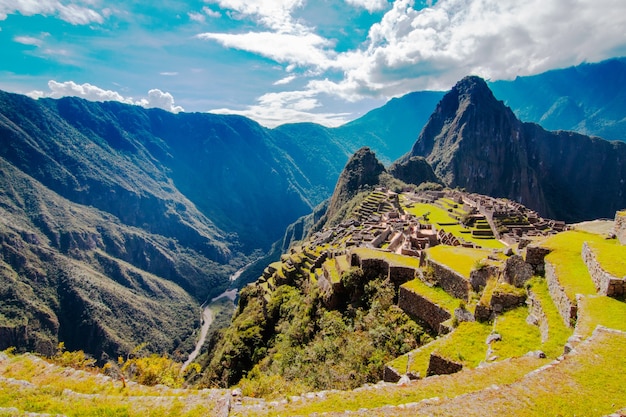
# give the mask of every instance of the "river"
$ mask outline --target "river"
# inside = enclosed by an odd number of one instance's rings
[[[194,349],[190,354],[187,360],[182,365],[181,371],[183,371],[196,359],[199,354],[208,334],[208,331],[215,317],[215,313],[212,309],[213,304],[220,299],[225,297],[234,302],[238,293],[238,288],[229,288],[221,294],[211,299],[211,301],[205,306],[201,307],[201,326],[199,339]],[[238,270],[229,277],[230,284],[237,280],[250,264],[248,264]]]

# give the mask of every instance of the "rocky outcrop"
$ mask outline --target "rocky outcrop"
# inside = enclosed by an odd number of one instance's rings
[[[526,282],[533,276],[533,268],[530,263],[525,262],[521,256],[517,255],[513,255],[505,261],[503,272],[503,280],[508,283],[517,287],[522,288]]]
[[[611,297],[623,297],[626,293],[626,277],[616,277],[604,270],[601,265],[597,260],[593,250],[587,242],[584,241],[581,255],[583,260],[585,263],[599,295],[603,295]]]
[[[550,253],[550,250],[539,246],[530,245],[526,247],[525,254],[525,262],[532,266],[534,274],[542,276],[545,274],[545,264],[544,260],[546,256]]]
[[[480,268],[472,270],[470,273],[470,277],[469,281],[472,287],[475,292],[479,292],[481,288],[485,287],[489,278],[497,278],[500,273],[500,267],[493,265],[485,265]]]

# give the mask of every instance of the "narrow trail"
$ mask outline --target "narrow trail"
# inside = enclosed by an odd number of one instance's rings
[[[215,313],[212,309],[212,305],[218,300],[225,297],[234,302],[238,292],[238,288],[231,288],[233,289],[228,289],[221,294],[215,297],[202,309],[201,318],[201,330],[199,339],[194,349],[190,354],[187,360],[182,365],[181,371],[183,371],[196,359],[199,354],[208,334],[208,331],[215,317]],[[239,277],[246,269],[251,264],[249,264],[236,271],[236,272],[229,277],[229,282],[232,283],[239,278]]]

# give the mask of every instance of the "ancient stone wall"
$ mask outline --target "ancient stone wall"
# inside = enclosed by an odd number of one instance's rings
[[[547,341],[549,334],[549,326],[547,317],[539,299],[536,295],[532,290],[532,288],[528,288],[528,295],[527,302],[529,309],[529,315],[526,321],[530,324],[538,326],[540,330],[542,344]]]
[[[388,382],[396,383],[400,380],[401,376],[400,372],[394,368],[390,366],[385,366],[385,367],[383,371],[383,381]]]
[[[427,372],[427,376],[438,375],[452,374],[461,371],[463,367],[462,364],[449,360],[440,356],[435,353],[431,353],[430,358],[429,364]]]
[[[620,211],[616,213],[614,226],[615,234],[619,240],[622,245],[626,245],[626,210],[624,211]]]
[[[613,297],[620,297],[626,294],[626,278],[622,277],[617,277],[605,271],[599,263],[596,258],[592,248],[588,244],[587,242],[583,242],[582,257],[586,265],[597,290],[598,294]]]
[[[400,287],[399,293],[398,304],[399,307],[408,314],[415,317],[424,322],[435,331],[439,331],[440,324],[445,321],[451,318],[451,314],[447,311],[433,302],[410,290],[404,287]]]
[[[494,312],[499,313],[512,309],[518,306],[523,305],[526,299],[526,295],[521,295],[504,292],[501,292],[496,289],[493,293],[490,302],[490,306]]]
[[[457,272],[444,265],[430,259],[427,260],[428,264],[434,271],[434,275],[439,284],[446,292],[455,297],[467,301],[469,296],[470,284],[468,280]]]
[[[396,266],[389,266],[389,270],[388,275],[389,279],[394,285],[398,286],[402,284],[415,278],[416,274],[416,270],[410,267]]]
[[[545,262],[545,275],[548,285],[550,295],[556,307],[563,319],[567,327],[574,327],[577,317],[577,306],[576,301],[568,298],[563,287],[560,284],[556,275],[554,266],[550,262]]]

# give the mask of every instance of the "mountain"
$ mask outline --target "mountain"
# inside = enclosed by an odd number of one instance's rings
[[[499,81],[488,83],[496,97],[505,102],[521,120],[536,123],[549,130],[570,130],[589,135],[599,136],[606,139],[626,141],[626,58],[617,58],[593,64],[586,63],[578,66],[552,71],[537,75],[517,78],[512,81]]]
[[[0,243],[0,276],[3,282],[0,309],[0,350],[12,345],[49,354],[62,339],[69,349],[83,349],[99,358],[126,354],[141,342],[149,342],[149,349],[160,352],[183,352],[191,347],[199,304],[227,289],[231,273],[268,251],[288,225],[328,197],[347,155],[323,141],[317,143],[285,134],[289,127],[271,131],[244,117],[203,114],[173,114],[156,109],[148,110],[115,102],[95,103],[76,98],[33,100],[24,96],[0,92]]]
[[[548,132],[538,125],[519,121],[511,110],[495,98],[484,80],[477,77],[465,77],[440,101],[410,152],[399,161],[403,163],[415,156],[424,156],[446,185],[496,197],[505,197],[520,202],[547,217],[571,222],[602,217],[611,217],[615,211],[626,205],[626,144],[564,131]]]

